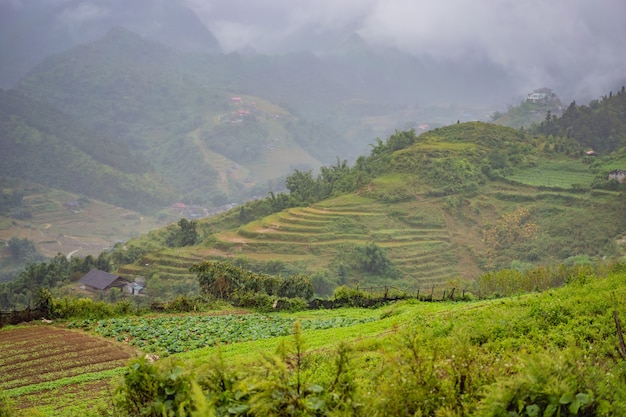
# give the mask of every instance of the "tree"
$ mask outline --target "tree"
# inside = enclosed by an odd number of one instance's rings
[[[182,217],[177,224],[179,228],[170,233],[166,240],[166,245],[170,247],[179,247],[190,246],[195,245],[198,241],[198,233],[196,229],[197,221],[193,220],[189,221]]]
[[[16,237],[13,237],[9,240],[8,245],[11,253],[14,260],[20,262],[33,262],[43,260],[43,256],[40,255],[37,251],[34,242],[33,242],[26,238],[21,239]]]
[[[241,287],[243,282],[246,278],[246,272],[236,266],[226,262],[204,262],[193,265],[189,270],[197,275],[202,294],[208,294],[220,299],[230,299],[237,290]]]
[[[306,204],[310,203],[316,200],[317,189],[315,180],[313,178],[312,171],[303,171],[295,170],[293,174],[287,177],[285,184],[290,193],[300,202]]]
[[[302,297],[300,298],[309,299],[312,297],[314,290],[312,282],[308,276],[298,274],[282,280],[278,290],[278,295],[282,297],[293,298]]]
[[[381,248],[373,242],[371,242],[362,247],[361,246],[359,259],[362,269],[367,272],[382,274],[387,274],[392,268],[391,262],[382,248]]]

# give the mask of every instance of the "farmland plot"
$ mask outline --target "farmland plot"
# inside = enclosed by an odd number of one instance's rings
[[[218,345],[250,341],[290,335],[296,319],[272,315],[248,314],[246,315],[200,316],[129,317],[95,321],[86,320],[70,326],[94,330],[97,334],[124,342],[137,347],[146,352],[157,352],[161,354],[173,354]],[[375,317],[363,318],[337,317],[326,319],[301,320],[302,330],[316,330],[346,327],[375,320]]]
[[[568,161],[549,161],[530,168],[523,169],[509,176],[508,179],[524,184],[534,186],[553,187],[567,189],[573,188],[576,185],[587,186],[595,179],[595,174],[590,171],[589,167],[578,160]]]
[[[52,326],[31,325],[27,326],[0,330],[0,388],[10,395],[28,387],[32,397],[37,395],[37,383],[42,385],[41,391],[48,390],[47,384],[64,379],[88,375],[95,375],[94,379],[98,381],[100,373],[106,380],[104,384],[108,384],[108,371],[122,367],[134,354],[130,348],[117,345],[105,339],[93,337],[86,333],[73,331]],[[19,406],[29,406],[28,402],[23,403],[21,395],[17,400]],[[68,386],[63,391],[71,391]]]

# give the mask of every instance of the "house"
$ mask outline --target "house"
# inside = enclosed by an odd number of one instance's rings
[[[593,150],[589,150],[584,153],[588,156],[598,156],[597,152],[596,152]]]
[[[112,288],[118,288],[123,291],[130,283],[128,280],[120,276],[96,269],[93,269],[86,274],[78,281],[85,289],[93,291],[105,291]]]
[[[527,101],[535,103],[543,103],[554,102],[558,100],[558,98],[554,92],[551,89],[543,87],[545,88],[540,88],[535,90],[527,95]]]
[[[619,183],[623,183],[626,179],[626,171],[619,169],[615,169],[617,170],[611,171],[608,175],[608,180],[612,180],[613,179],[617,180]]]

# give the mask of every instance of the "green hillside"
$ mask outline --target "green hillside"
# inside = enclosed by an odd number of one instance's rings
[[[131,152],[128,147],[105,134],[95,132],[77,123],[70,117],[50,107],[36,102],[17,93],[0,91],[0,130],[2,134],[0,145],[0,176],[19,178],[95,198],[117,205],[137,210],[151,211],[172,201],[176,195],[164,179],[158,175],[144,159]]]
[[[295,168],[307,169],[333,163],[336,158],[351,160],[366,152],[373,138],[387,136],[395,127],[429,126],[482,117],[486,110],[452,106],[400,105],[394,103],[413,103],[416,93],[422,98],[431,85],[418,86],[409,68],[419,64],[410,58],[371,50],[355,60],[350,50],[322,57],[298,53],[275,57],[180,53],[118,27],[102,38],[47,58],[22,79],[14,88],[29,97],[56,107],[96,131],[105,133],[126,145],[151,164],[179,193],[178,199],[190,204],[217,206],[267,194],[268,190],[280,190],[279,182]],[[353,76],[356,71],[369,73],[365,78]],[[439,87],[429,95],[440,93]]]
[[[178,200],[206,206],[218,206],[268,192],[268,188],[279,188],[271,184],[289,173],[293,167],[316,167],[333,160],[338,154],[335,130],[326,126],[322,129],[307,128],[309,123],[272,102],[256,96],[242,94],[240,83],[235,82],[238,76],[237,63],[224,56],[182,54],[122,29],[115,29],[102,39],[51,57],[43,62],[19,83],[17,90],[30,97],[60,109],[96,131],[105,133],[150,162],[156,171],[178,192],[168,203]],[[326,144],[326,148],[317,149],[315,143]]]
[[[121,272],[149,276],[160,286],[186,282],[185,291],[194,291],[193,276],[187,269],[199,260],[214,259],[229,260],[251,269],[275,274],[299,272],[311,275],[320,294],[342,284],[367,286],[390,285],[420,289],[445,286],[450,282],[469,281],[487,270],[590,259],[619,257],[624,253],[618,241],[626,229],[626,218],[615,213],[623,213],[623,191],[596,187],[606,183],[607,168],[616,162],[612,159],[596,159],[593,164],[552,151],[543,137],[492,124],[474,122],[448,126],[417,136],[412,132],[399,132],[374,147],[370,155],[359,159],[353,168],[339,165],[325,169],[317,179],[298,171],[286,180],[292,194],[272,196],[199,223],[204,241],[195,247],[154,250],[165,241],[166,231],[154,232],[132,243],[150,248],[140,264],[121,268]]]

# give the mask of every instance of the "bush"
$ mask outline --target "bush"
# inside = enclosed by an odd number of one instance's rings
[[[238,293],[234,298],[233,303],[240,307],[247,308],[251,308],[261,312],[269,312],[274,311],[274,303],[277,299],[265,293],[258,292],[244,291],[246,292]]]
[[[519,374],[509,377],[490,386],[476,416],[548,416],[596,416],[625,415],[626,411],[623,401],[616,401],[617,397],[624,395],[624,386],[618,382],[619,378],[589,362],[581,351],[574,349],[569,349],[560,355],[547,354],[537,355],[529,358]]]
[[[135,360],[127,367],[123,377],[123,383],[116,391],[114,402],[118,410],[117,415],[142,416],[155,417],[164,416],[185,415],[189,416],[194,409],[194,402],[192,396],[192,377],[172,362],[167,362],[159,368],[143,357]]]
[[[18,416],[15,412],[14,404],[10,398],[8,397],[0,390],[0,417],[9,417]]]
[[[187,312],[196,311],[198,308],[198,300],[187,297],[183,295],[180,295],[173,300],[166,304],[164,308],[168,312]]]

